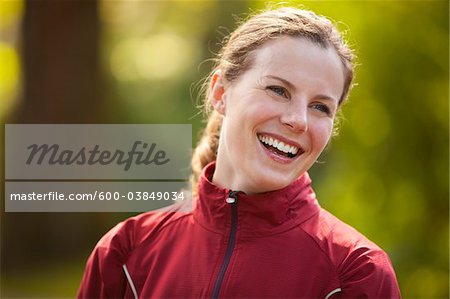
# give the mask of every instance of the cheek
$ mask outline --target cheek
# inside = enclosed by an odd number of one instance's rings
[[[312,133],[312,141],[316,151],[322,151],[325,146],[326,146],[332,135],[333,127],[333,121],[331,120],[327,120],[325,121],[321,121],[315,126],[314,127]]]
[[[269,120],[273,118],[277,115],[277,106],[267,102],[262,98],[257,98],[256,100],[252,99],[244,102],[245,104],[238,107],[235,111],[236,115],[239,120],[238,126],[242,129],[246,127],[254,127]]]

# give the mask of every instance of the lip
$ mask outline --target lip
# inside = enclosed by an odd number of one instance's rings
[[[276,134],[262,132],[258,132],[256,138],[262,149],[269,158],[279,163],[284,164],[289,164],[295,162],[304,152],[303,148],[296,142],[295,142],[284,137]],[[281,141],[286,144],[297,147],[298,148],[300,153],[298,154],[293,158],[291,158],[280,156],[267,149],[260,141],[258,137],[258,135],[262,135],[272,137]]]

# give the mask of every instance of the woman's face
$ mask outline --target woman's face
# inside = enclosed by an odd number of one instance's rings
[[[217,72],[213,78],[211,102],[215,109],[224,115],[217,157],[217,162],[213,182],[222,187],[245,192],[249,194],[276,190],[287,186],[311,167],[325,147],[332,134],[334,119],[344,85],[344,69],[338,56],[332,48],[325,49],[305,39],[288,37],[282,37],[268,42],[254,52],[252,66],[234,82],[228,82]]]

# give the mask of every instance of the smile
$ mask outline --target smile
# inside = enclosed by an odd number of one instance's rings
[[[268,149],[271,150],[271,151],[289,158],[292,158],[296,157],[299,152],[302,153],[304,152],[298,147],[293,145],[290,145],[275,138],[270,136],[259,134],[258,133],[258,138],[263,145]]]

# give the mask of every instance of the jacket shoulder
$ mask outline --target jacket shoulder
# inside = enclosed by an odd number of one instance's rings
[[[96,247],[106,248],[117,251],[124,258],[128,256],[134,248],[138,247],[141,243],[150,238],[157,233],[167,225],[191,213],[189,211],[184,205],[175,204],[164,208],[153,211],[143,213],[129,218],[119,223],[109,231],[101,238]]]
[[[305,224],[304,228],[311,237],[328,257],[336,272],[341,285],[341,290],[340,294],[344,298],[363,296],[367,296],[375,298],[400,298],[400,294],[394,270],[391,262],[386,252],[355,229],[342,221],[324,209],[321,209],[317,216],[312,218]]]
[[[83,277],[78,292],[77,298],[122,298],[126,292],[125,265],[134,249],[147,239],[152,237],[161,229],[165,226],[189,214],[181,205],[174,205],[163,209],[144,213],[127,219],[121,222],[114,227],[102,237],[90,255],[88,259]]]

